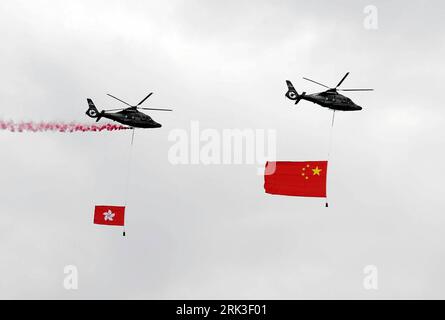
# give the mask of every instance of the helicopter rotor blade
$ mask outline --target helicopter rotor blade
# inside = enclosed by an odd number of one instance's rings
[[[349,73],[348,71],[345,75],[340,81],[335,88],[338,88],[345,79],[349,74]]]
[[[137,109],[149,110],[162,111],[173,111],[172,109],[168,109],[156,108],[142,108],[138,107]]]
[[[123,110],[128,108],[118,108],[116,109],[112,109],[102,110],[105,112],[114,111],[118,111]]]
[[[310,79],[304,77],[302,78],[308,81],[310,81],[317,84],[329,89],[331,89],[331,88],[325,85]]]
[[[131,105],[124,101],[110,94],[106,94],[109,96],[127,105],[131,107],[133,107]]]
[[[137,106],[141,105],[141,104],[153,94],[153,92],[152,92],[146,96],[143,100],[136,105]]]
[[[339,91],[372,91],[375,89],[336,89]]]

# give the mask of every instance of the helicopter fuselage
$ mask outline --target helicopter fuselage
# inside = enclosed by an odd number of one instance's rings
[[[362,110],[362,107],[357,105],[349,98],[337,92],[328,90],[323,92],[311,94],[305,95],[307,94],[298,95],[297,99],[291,99],[294,100],[306,100],[312,102],[321,106],[327,108],[334,110],[347,111],[355,111]]]
[[[91,98],[87,98],[88,106],[86,113],[86,115],[97,120],[95,121],[97,122],[102,118],[106,118],[134,128],[160,128],[162,125],[153,120],[151,117],[144,113],[139,111],[138,109],[150,110],[163,111],[172,111],[171,109],[153,108],[145,108],[139,107],[146,99],[150,97],[153,93],[148,94],[138,105],[132,106],[126,102],[109,94],[108,95],[117,100],[129,106],[130,107],[119,109],[103,110],[99,112]],[[112,111],[116,111],[121,110],[117,112],[109,112]]]
[[[140,128],[160,128],[162,124],[160,124],[155,121],[149,116],[137,110],[133,110],[129,108],[115,113],[107,112],[102,111],[99,115],[99,117],[107,118],[114,121],[127,125],[131,127]]]
[[[334,110],[347,111],[357,111],[362,110],[362,107],[356,104],[349,98],[337,92],[340,91],[371,91],[374,89],[342,89],[338,88],[348,76],[349,72],[347,72],[340,81],[335,87],[329,87],[323,84],[313,80],[306,78],[302,78],[304,79],[322,86],[329,89],[322,92],[311,94],[306,94],[306,92],[299,94],[291,82],[292,81],[286,80],[288,90],[285,95],[289,100],[294,100],[296,105],[301,100],[306,100],[312,102],[321,106],[327,108]]]

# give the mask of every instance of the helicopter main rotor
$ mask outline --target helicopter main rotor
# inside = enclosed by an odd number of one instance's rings
[[[109,109],[103,111],[115,111],[129,109],[137,110],[138,109],[148,110],[163,111],[173,111],[172,109],[154,108],[146,108],[138,107],[154,93],[152,92],[151,92],[142,100],[136,105],[131,105],[128,103],[110,94],[106,94],[109,96],[129,106],[128,108]]]
[[[312,82],[329,89],[331,91],[373,91],[373,89],[338,89],[338,88],[343,82],[349,74],[349,72],[347,72],[337,85],[337,86],[333,88],[325,85],[316,81],[304,77],[302,78],[306,80]]]

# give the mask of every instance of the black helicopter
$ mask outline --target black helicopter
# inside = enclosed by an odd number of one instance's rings
[[[357,105],[349,98],[337,92],[340,91],[371,91],[374,89],[337,89],[342,83],[349,74],[349,71],[345,75],[337,85],[336,87],[332,88],[320,83],[310,79],[302,77],[304,79],[313,82],[326,88],[328,88],[328,90],[318,93],[311,94],[307,94],[304,92],[300,95],[289,80],[286,80],[288,90],[285,96],[291,100],[295,100],[295,105],[301,100],[306,100],[327,108],[334,110],[349,111],[355,111],[362,110],[361,106]]]
[[[144,108],[138,107],[153,94],[153,92],[149,94],[140,102],[137,105],[133,106],[122,100],[112,95],[108,94],[107,95],[129,106],[130,107],[124,108],[114,109],[98,111],[92,100],[93,99],[88,98],[87,100],[89,107],[85,114],[92,118],[96,118],[96,122],[103,118],[101,117],[110,119],[131,127],[138,128],[160,128],[162,124],[160,124],[155,121],[149,116],[137,110],[140,109],[146,110],[167,111],[173,111],[170,109]],[[112,111],[116,111],[121,110],[118,112],[109,112]]]

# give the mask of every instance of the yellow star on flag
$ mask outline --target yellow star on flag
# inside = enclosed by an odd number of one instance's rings
[[[313,175],[320,175],[320,173],[322,170],[323,169],[319,169],[317,165],[316,168],[312,169],[313,173]]]

